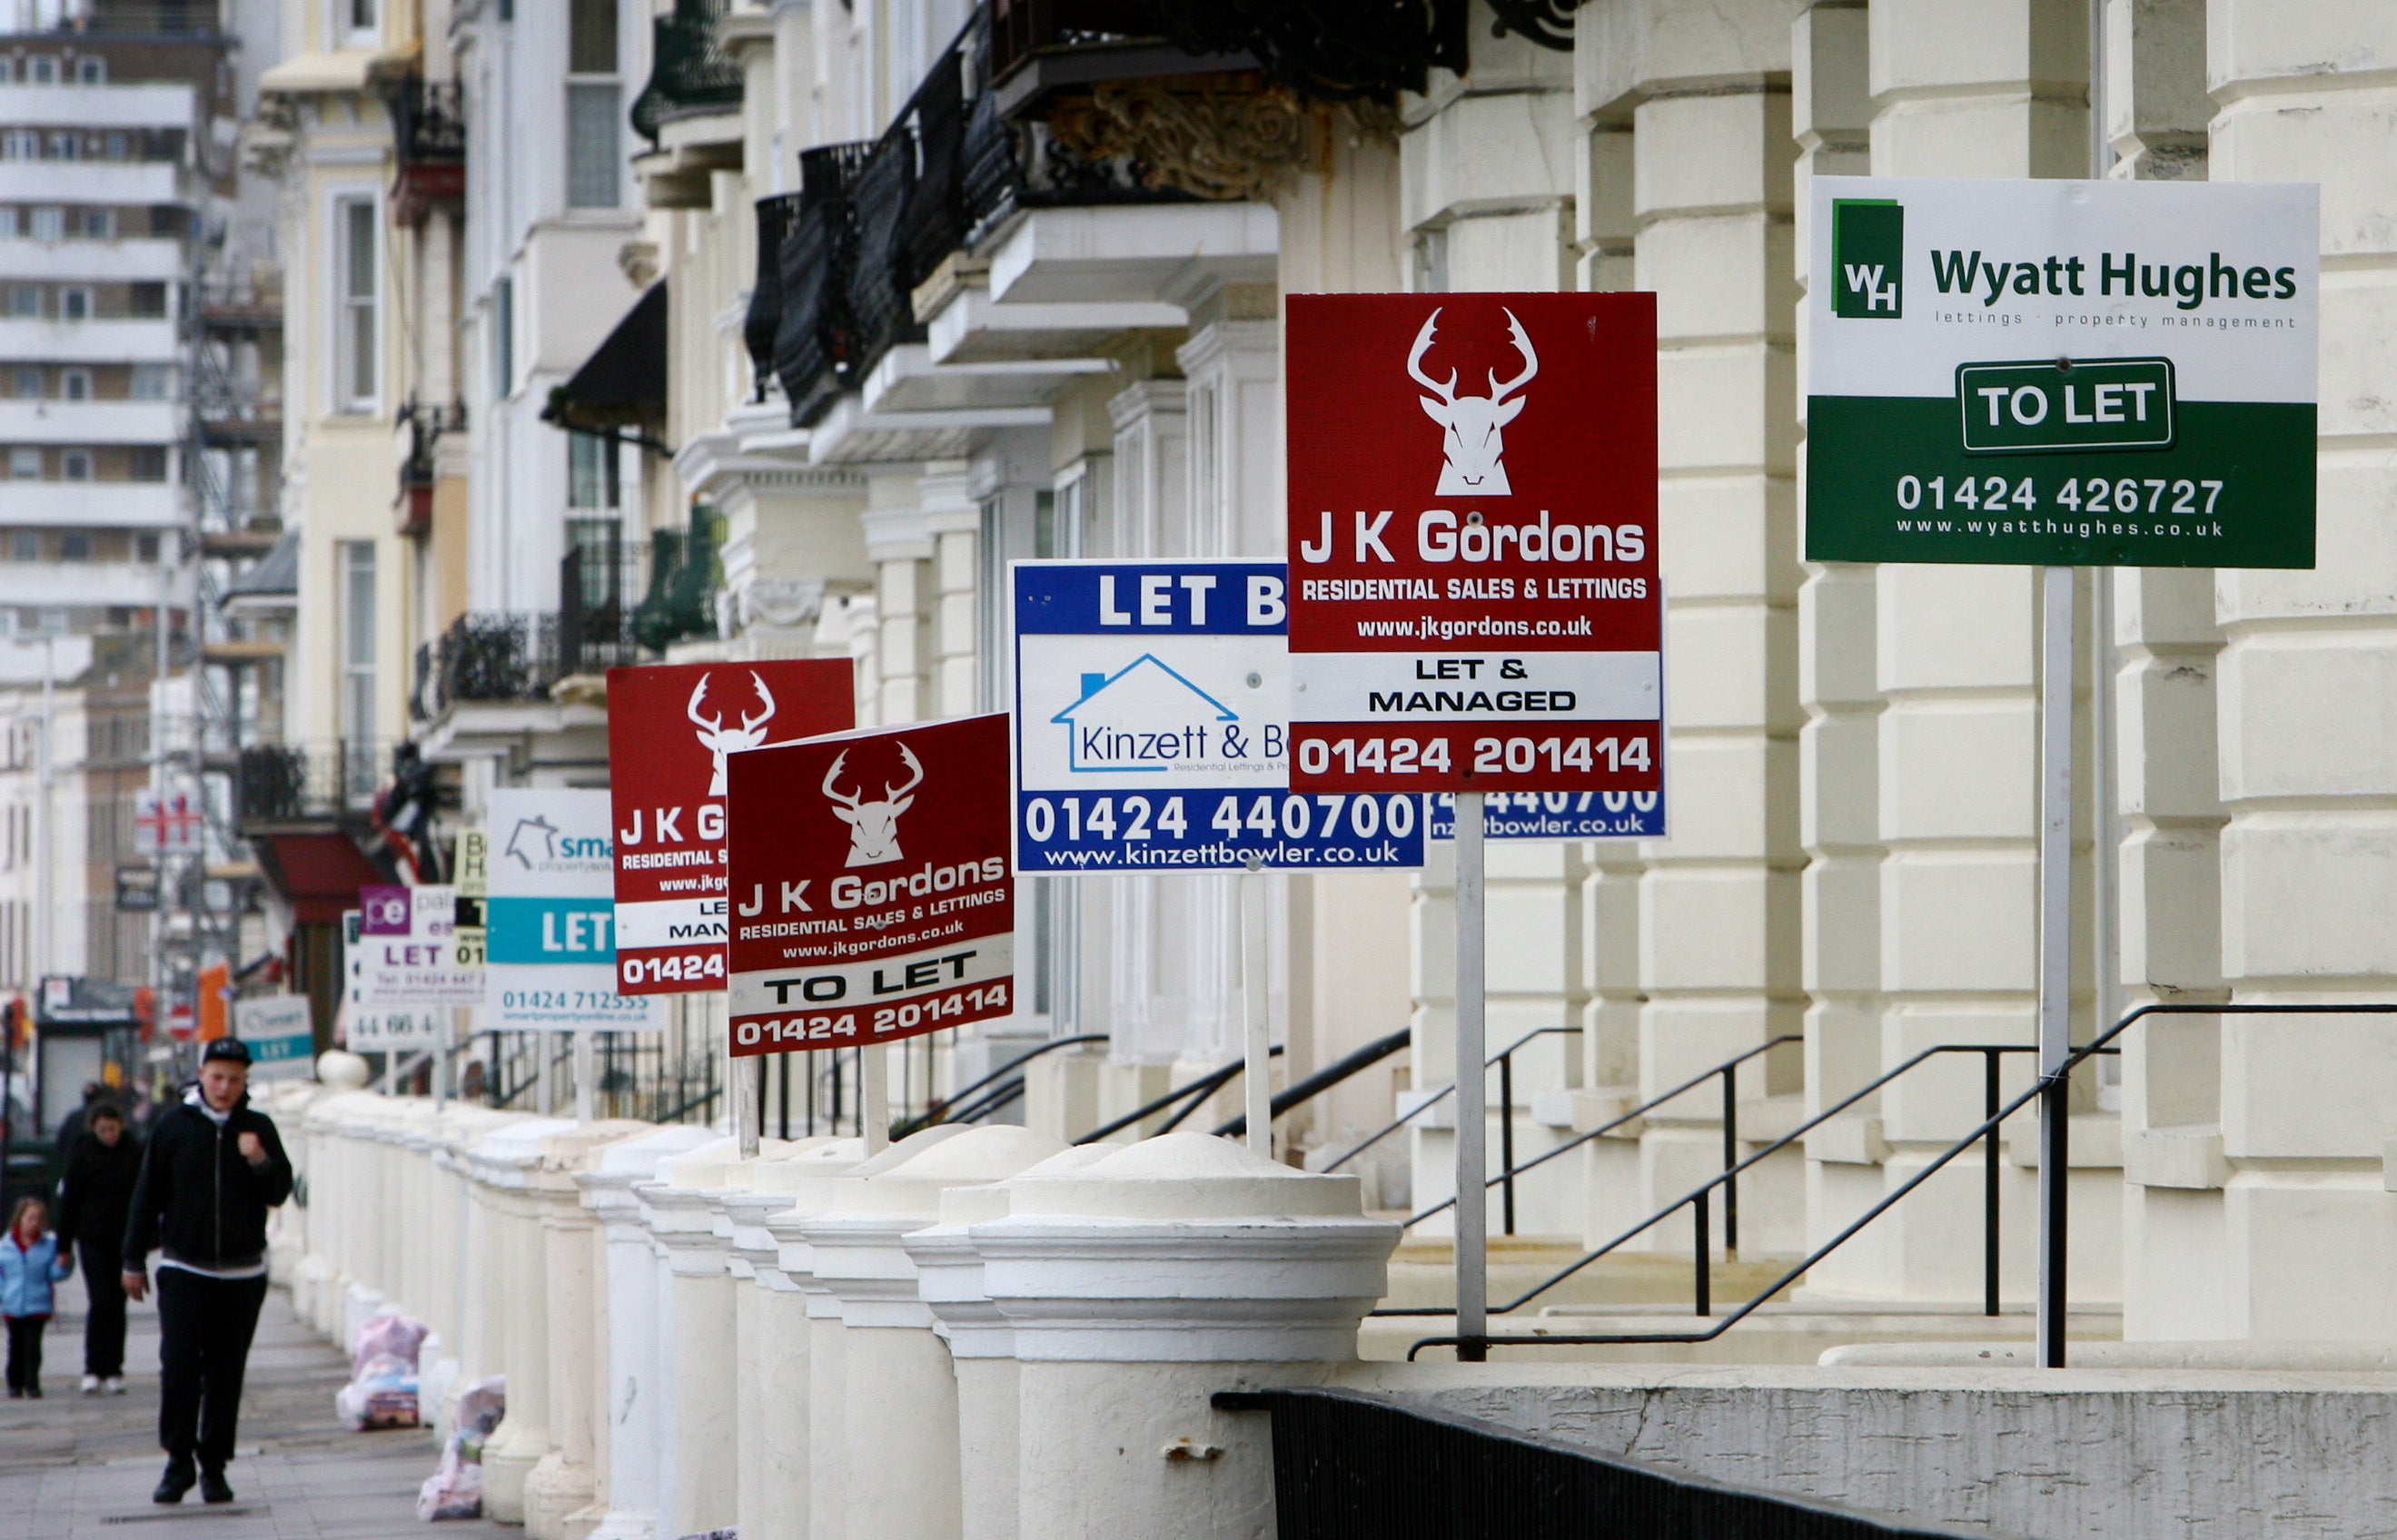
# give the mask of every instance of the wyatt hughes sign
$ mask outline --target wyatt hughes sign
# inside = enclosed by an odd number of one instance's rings
[[[1012,1014],[1013,884],[1009,853],[1008,717],[991,715],[837,735],[738,754],[728,767],[731,866],[730,1023],[735,1055],[856,1046]]]
[[[727,909],[726,800],[729,761],[740,751],[847,729],[853,722],[853,671],[849,658],[616,668],[609,670],[609,742],[614,828],[615,963],[619,989],[627,995],[690,992],[724,989]]]
[[[1653,294],[1297,295],[1289,299],[1288,365],[1291,707],[1292,791],[1656,790],[1661,774],[1661,596],[1657,585],[1655,324]]]
[[[1806,554],[1810,560],[2289,567],[2313,564],[2318,202],[2313,187],[2230,184],[1815,179],[1809,345]]]

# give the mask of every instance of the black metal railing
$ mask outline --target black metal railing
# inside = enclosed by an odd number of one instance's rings
[[[306,746],[283,744],[252,746],[237,751],[233,775],[234,813],[237,823],[272,822],[328,817],[366,810],[391,767],[389,750],[368,739]]]
[[[1265,1412],[1271,1414],[1276,1530],[1286,1540],[1646,1540],[1655,1536],[1707,1536],[1710,1540],[1961,1540],[1969,1532],[1923,1521],[1874,1515],[1801,1495],[1730,1486],[1672,1468],[1597,1453],[1425,1404],[1328,1387],[1217,1392],[1212,1402],[1219,1412]]]
[[[1275,1120],[1412,1045],[1413,1029],[1403,1029],[1368,1043],[1270,1096],[1269,1116]],[[1246,1135],[1247,1117],[1245,1110],[1212,1131],[1220,1136],[1238,1138]]]
[[[623,541],[611,521],[588,521],[597,533],[574,540],[561,561],[557,635],[559,677],[594,673],[643,661],[643,648],[634,634],[633,618],[649,563],[647,547]]]
[[[781,312],[775,325],[772,362],[795,426],[810,426],[821,418],[844,389],[853,388],[860,378],[857,367],[862,347],[848,304],[848,274],[856,245],[856,215],[850,189],[873,145],[858,141],[820,147],[801,153],[801,186],[780,254]]]
[[[418,699],[413,708],[419,718],[429,721],[457,704],[543,700],[558,677],[557,617],[554,613],[470,612],[459,617],[445,632],[420,650]]]
[[[803,192],[787,192],[758,199],[755,204],[756,261],[749,302],[744,313],[743,342],[751,362],[754,385],[753,402],[762,402],[769,383],[773,380],[776,345],[784,302],[782,252],[801,211]]]
[[[428,83],[420,75],[411,73],[396,80],[386,89],[385,100],[393,125],[395,157],[402,167],[462,164],[466,148],[466,127],[460,86],[456,81]]]
[[[676,0],[672,12],[653,19],[652,73],[630,110],[631,125],[653,145],[658,142],[662,125],[670,118],[695,112],[719,111],[740,105],[745,84],[741,67],[722,49],[720,33],[727,0]]]
[[[1207,1100],[1244,1071],[1245,1058],[1227,1063],[1074,1139],[1076,1145],[1092,1144],[1171,1109],[1171,1115],[1148,1137],[1171,1132],[1199,1109]],[[1284,1054],[1283,1044],[1273,1044],[1268,1057],[1279,1057]]]
[[[2397,1002],[2312,1004],[2161,1002],[2139,1007],[2001,1106],[1995,1091],[1999,1055],[2037,1052],[2026,1044],[1943,1044],[1924,1049],[1825,1109],[1789,1132],[1506,1304],[1493,1306],[1492,1314],[1511,1313],[1686,1205],[1694,1211],[1698,1315],[1710,1315],[1707,1287],[1708,1246],[1706,1195],[1915,1069],[1946,1054],[1978,1054],[1985,1057],[1985,1119],[1841,1230],[1706,1331],[1675,1333],[1492,1334],[1426,1338],[1410,1348],[1410,1359],[1427,1347],[1697,1344],[1714,1340],[1771,1300],[1962,1154],[1980,1144],[1990,1173],[1995,1169],[2002,1123],[2035,1101],[2044,1101],[2040,1162],[2059,1174],[2069,1170],[2069,1076],[2085,1062],[2120,1054],[2114,1043],[2131,1026],[2151,1016],[2307,1015],[2397,1015]],[[2069,1182],[2060,1178],[2044,1183],[2038,1273],[2050,1308],[2042,1312],[2040,1351],[2046,1366],[2062,1367],[2065,1361]],[[1995,1315],[1998,1232],[1997,1182],[1984,1172],[1985,1311]],[[1373,1313],[1392,1315],[1442,1314],[1435,1309],[1396,1308]]]
[[[1022,1068],[1034,1059],[1068,1047],[1108,1041],[1106,1034],[1081,1034],[1050,1040],[1018,1055],[945,1096],[931,1096],[922,1113],[893,1123],[892,1138],[904,1137],[926,1127],[953,1122],[971,1122],[993,1115],[1019,1099],[1026,1091]]]

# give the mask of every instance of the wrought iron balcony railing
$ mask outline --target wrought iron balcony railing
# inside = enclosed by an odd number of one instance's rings
[[[727,0],[676,0],[673,11],[653,20],[653,65],[650,79],[633,105],[629,115],[633,126],[655,146],[663,122],[688,113],[722,111],[741,104],[744,83],[741,66],[722,50],[720,33]]]
[[[864,349],[848,301],[848,275],[856,245],[852,185],[872,146],[863,142],[824,146],[800,155],[802,182],[796,207],[790,211],[779,263],[779,314],[775,319],[772,367],[783,387],[794,425],[806,426],[820,418],[843,389],[853,387],[863,376],[858,365]],[[752,311],[750,335],[764,335],[764,326]]]
[[[341,740],[315,745],[258,745],[238,750],[233,773],[234,811],[238,824],[326,818],[366,810],[390,770],[391,757],[388,749],[370,740]]]

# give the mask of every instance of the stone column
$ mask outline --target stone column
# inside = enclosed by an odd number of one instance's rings
[[[1009,1322],[985,1291],[982,1259],[969,1231],[973,1224],[1007,1217],[1010,1198],[1004,1185],[951,1188],[940,1193],[939,1224],[907,1233],[902,1241],[917,1272],[917,1294],[937,1317],[936,1331],[947,1341],[956,1382],[962,1540],[1020,1540],[1016,1488],[1021,1453],[1019,1384],[1014,1334]],[[1080,1169],[1117,1153],[1123,1147],[1111,1143],[1074,1147],[1027,1168],[1021,1175],[1058,1175]]]
[[[2036,937],[2037,571],[2033,567],[1886,564],[1877,571],[1878,835],[1887,854],[1881,870],[1881,1064],[1942,1042],[2030,1042],[2035,1035]],[[2083,0],[1877,0],[1870,9],[1871,169],[1877,176],[2082,178],[2088,170],[2087,7]],[[1983,1173],[1971,1154],[1953,1162],[1879,1224],[1880,1243],[1840,1272],[1839,1290],[1891,1297],[1970,1300],[1980,1291],[1978,1249],[1955,1243],[1960,1216],[1977,1212]],[[1880,1134],[1890,1148],[1882,1180],[1894,1186],[1980,1119],[1980,1068],[1962,1062],[1916,1070],[1881,1094]],[[2074,1187],[2076,1264],[2111,1256],[2117,1183]],[[2027,1258],[2032,1241],[2029,1175],[2009,1167],[2007,1255]],[[2079,1297],[2111,1297],[2116,1285],[2083,1278]],[[1818,1229],[1846,1223],[1854,1208],[1814,1215]],[[2075,986],[2088,983],[2084,947]],[[2087,880],[2083,843],[2075,883]]]
[[[577,1127],[542,1140],[539,1164],[528,1175],[539,1229],[545,1289],[537,1326],[546,1338],[550,1447],[525,1479],[523,1505],[527,1533],[536,1540],[579,1540],[596,1521],[596,1513],[577,1521],[569,1517],[588,1507],[595,1494],[595,1450],[605,1430],[598,1369],[590,1352],[598,1297],[595,1269],[594,1216],[582,1203],[575,1177],[605,1146],[643,1134],[648,1124],[615,1120]]]
[[[844,1185],[838,1211],[821,1214],[801,1228],[813,1251],[814,1273],[837,1299],[845,1330],[846,1425],[839,1432],[849,1461],[845,1535],[886,1540],[957,1540],[961,1533],[957,1391],[946,1345],[933,1333],[934,1316],[918,1293],[917,1269],[901,1239],[937,1221],[943,1191],[1004,1180],[1067,1148],[1056,1139],[1016,1126],[986,1124],[929,1147],[907,1160]]]
[[[502,1522],[524,1523],[526,1478],[551,1448],[549,1334],[542,1314],[551,1305],[545,1249],[534,1190],[543,1140],[575,1127],[562,1120],[525,1119],[491,1135],[475,1151],[477,1181],[486,1188],[494,1226],[487,1272],[493,1288],[489,1302],[497,1326],[497,1368],[507,1379],[506,1413],[500,1427],[486,1444],[483,1455],[483,1513]]]
[[[659,1162],[716,1139],[710,1129],[670,1124],[600,1150],[593,1167],[576,1177],[585,1203],[600,1225],[604,1238],[608,1322],[602,1413],[608,1428],[605,1489],[596,1495],[606,1504],[591,1540],[652,1540],[658,1533],[658,1445],[665,1425],[661,1415],[659,1308],[656,1262],[634,1188],[654,1177]]]
[[[1018,1533],[1024,1536],[1138,1534],[1145,1540],[1227,1540],[1265,1533],[1270,1525],[1271,1456],[1265,1421],[1212,1411],[1215,1390],[1319,1379],[1328,1366],[1355,1360],[1358,1321],[1383,1294],[1398,1226],[1363,1217],[1355,1176],[1304,1175],[1208,1135],[1175,1133],[1128,1147],[1078,1170],[1019,1176],[1007,1184],[1009,1216],[971,1225],[967,1231],[983,1262],[984,1292],[1012,1327],[1019,1381]],[[1004,1494],[976,1494],[971,1501],[1006,1500]]]
[[[2397,551],[2390,514],[2397,482],[2387,445],[2397,428],[2397,401],[2387,389],[2397,325],[2397,219],[2392,219],[2390,123],[2397,110],[2397,9],[2350,1],[2294,8],[2245,0],[2213,0],[2208,17],[2213,179],[2320,182],[2322,259],[2317,571],[2217,573],[2216,612],[2229,637],[2220,660],[2223,969],[2235,999],[2390,999],[2397,974],[2397,765],[2385,714],[2397,665]],[[2191,1211],[2173,1249],[2190,1260],[2178,1292],[2194,1306],[2211,1281],[2203,1254],[2220,1248],[2218,1334],[2249,1339],[2397,1337],[2397,1300],[2384,1285],[2397,1259],[2386,1141],[2397,1089],[2397,1026],[2386,1017],[2223,1017],[2218,1037],[2222,1157],[2229,1166],[2217,1228]]]
[[[650,1234],[658,1261],[661,1422],[655,1447],[661,1468],[657,1532],[663,1540],[735,1524],[734,1464],[737,1433],[732,1376],[726,1373],[736,1348],[733,1281],[726,1268],[726,1241],[716,1233],[713,1194],[721,1188],[726,1166],[737,1158],[737,1141],[726,1136],[661,1162],[657,1180],[637,1186],[643,1223]]]
[[[789,1178],[794,1172],[834,1173],[863,1161],[863,1140],[818,1137],[797,1141],[775,1161],[755,1162],[743,1174],[747,1186],[725,1193],[724,1205],[731,1222],[733,1249],[751,1269],[755,1286],[740,1323],[739,1372],[744,1400],[739,1494],[740,1528],[754,1540],[805,1540],[808,1534],[809,1335],[805,1292],[784,1267],[786,1247],[776,1230],[778,1221],[790,1211]]]

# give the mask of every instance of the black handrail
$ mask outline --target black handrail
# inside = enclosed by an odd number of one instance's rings
[[[1450,1082],[1403,1115],[1394,1120],[1320,1168],[1323,1173],[1332,1172],[1386,1136],[1409,1125],[1426,1111],[1454,1092],[1456,1084]],[[1484,1061],[1484,1070],[1499,1065],[1534,1038],[1553,1034],[1579,1034],[1584,1029],[1576,1025],[1535,1029]],[[1511,1163],[1502,1158],[1502,1165]]]
[[[1733,1164],[1507,1303],[1494,1307],[1492,1314],[1508,1314],[1687,1206],[1694,1211],[1696,1266],[1694,1314],[1710,1315],[1710,1193],[1717,1185],[1734,1184],[1739,1175],[1801,1139],[1804,1135],[1915,1068],[1947,1053],[1978,1053],[1994,1058],[2002,1054],[2036,1052],[2028,1044],[1987,1045],[1944,1044],[1927,1047],[1798,1125],[1788,1133]],[[1437,1306],[1377,1309],[1373,1315],[1433,1315],[1449,1313]],[[1682,1092],[1721,1070],[1719,1067],[1683,1083]],[[1984,1238],[1994,1246],[1993,1231]]]
[[[1156,1131],[1159,1135],[1178,1126],[1221,1087],[1241,1072],[1246,1063],[1244,1058],[1221,1067],[1072,1141],[1077,1146],[1097,1142],[1177,1103],[1186,1103]],[[1282,1044],[1273,1044],[1268,1056],[1280,1056],[1285,1050]]]
[[[1506,1185],[1506,1233],[1513,1234],[1513,1179],[1586,1143],[1601,1136],[1695,1089],[1709,1078],[1723,1077],[1723,1143],[1726,1175],[1732,1172],[1737,1160],[1735,1071],[1739,1066],[1779,1046],[1803,1041],[1801,1035],[1785,1033],[1708,1069],[1594,1129],[1583,1133],[1518,1166],[1502,1159],[1502,1173],[1486,1180],[1484,1188]],[[1727,1248],[1736,1251],[1736,1202],[1726,1201]],[[1410,1228],[1454,1205],[1453,1196],[1405,1220]],[[1511,1157],[1511,1138],[1506,1142],[1507,1155]]]
[[[1412,1029],[1403,1029],[1367,1044],[1272,1096],[1268,1114],[1277,1120],[1285,1113],[1411,1045]],[[1247,1130],[1247,1115],[1245,1111],[1212,1130],[1219,1136],[1242,1137]]]
[[[1990,1141],[2003,1121],[2037,1098],[2048,1100],[2047,1136],[2041,1160],[2057,1162],[2057,1178],[2047,1183],[2041,1271],[2046,1280],[2052,1305],[2040,1348],[2046,1367],[2065,1366],[2064,1324],[2069,1312],[2065,1273],[2067,1199],[2069,1135],[2067,1100],[2071,1072],[2089,1059],[2120,1054],[2111,1044],[2133,1025],[2149,1016],[2302,1015],[2397,1015],[2397,1002],[2326,1003],[2150,1002],[2134,1010],[2088,1044],[2071,1051],[2061,1064],[2002,1106],[1841,1231],[1705,1333],[1482,1334],[1471,1339],[1474,1346],[1694,1344],[1712,1341],[1763,1305],[1977,1142]],[[1943,1052],[1974,1052],[1989,1055],[2038,1050],[2028,1045],[1937,1045],[1914,1055],[1741,1164],[1749,1166],[1897,1076]],[[1613,1241],[1493,1313],[1509,1312],[1719,1183],[1737,1175],[1728,1171]],[[1424,1338],[1409,1348],[1409,1361],[1427,1346],[1465,1346],[1466,1338],[1453,1335]],[[1373,1314],[1410,1315],[1448,1313],[1440,1310],[1395,1309]],[[1698,1207],[1700,1256],[1705,1255],[1704,1208]]]
[[[1024,1053],[943,1098],[935,1098],[921,1114],[894,1126],[891,1136],[896,1139],[944,1122],[968,1121],[1014,1098],[1012,1094],[989,1108],[965,1111],[958,1110],[967,1099],[1035,1058],[1065,1047],[1107,1040],[1107,1034],[1083,1034],[1050,1040]]]

